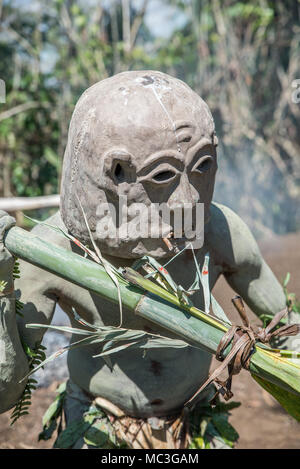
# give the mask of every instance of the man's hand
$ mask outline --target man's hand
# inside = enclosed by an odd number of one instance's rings
[[[8,294],[13,291],[13,269],[15,260],[14,258],[5,247],[3,243],[4,236],[6,231],[10,228],[16,224],[16,220],[5,212],[0,209],[0,282],[5,284],[2,293],[0,289],[0,296]]]
[[[300,335],[298,334],[299,335],[288,337],[283,337],[275,346],[281,349],[288,350],[298,353],[300,353]],[[290,311],[288,314],[287,321],[288,324],[300,324],[300,315],[298,312],[294,311]],[[299,364],[299,359],[297,359],[295,363]]]

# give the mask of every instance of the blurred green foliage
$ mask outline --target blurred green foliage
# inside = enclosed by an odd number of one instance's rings
[[[246,219],[257,233],[282,232],[299,229],[300,136],[299,131],[300,105],[292,102],[292,81],[299,77],[300,5],[299,0],[240,0],[161,0],[161,4],[173,8],[186,20],[172,31],[169,38],[153,36],[149,22],[145,22],[147,12],[157,4],[152,0],[136,2],[128,0],[84,2],[79,0],[26,2],[3,0],[0,4],[0,77],[5,80],[7,89],[7,103],[0,106],[0,196],[21,195],[32,196],[59,192],[62,159],[67,138],[68,125],[75,103],[82,92],[93,83],[121,71],[135,69],[159,69],[184,80],[207,101],[214,115],[219,139],[219,171],[216,188],[216,199],[232,207]]]

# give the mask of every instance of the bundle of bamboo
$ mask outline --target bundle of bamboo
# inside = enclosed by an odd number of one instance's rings
[[[182,346],[189,344],[215,354],[220,350],[219,345],[228,334],[232,327],[221,315],[217,318],[191,305],[173,292],[142,276],[132,269],[128,269],[124,272],[113,267],[98,254],[82,246],[94,261],[98,258],[98,263],[61,248],[17,227],[13,227],[7,233],[5,239],[5,245],[12,254],[26,261],[55,274],[99,295],[112,302],[120,303],[125,306],[135,314],[153,322],[176,335],[180,341],[174,341],[170,339],[151,337],[154,346],[156,340],[160,341],[156,346]],[[255,380],[265,389],[272,394],[285,409],[300,422],[300,366],[289,360],[289,352],[272,349],[259,341],[256,337],[255,342],[251,344],[251,353],[248,357],[248,369]],[[118,342],[126,339],[126,346],[131,339],[133,346],[142,339],[141,331],[128,331],[121,328],[114,328],[118,330],[112,336],[115,340],[112,348],[116,351],[121,347],[115,347]],[[107,343],[107,329],[94,327],[81,342]],[[233,350],[232,340],[229,340],[222,352],[224,358],[230,353],[235,358],[236,354]],[[113,351],[102,350],[102,355]],[[294,354],[293,357],[300,358],[300,354]],[[28,327],[42,327],[39,325],[31,325]],[[72,346],[80,346],[79,342]],[[163,340],[168,341],[162,345]],[[144,341],[141,346],[146,346]],[[73,239],[76,244],[80,243]],[[293,332],[298,333],[298,329]]]

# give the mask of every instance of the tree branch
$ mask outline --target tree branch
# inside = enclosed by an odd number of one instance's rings
[[[30,109],[36,108],[41,106],[41,104],[35,101],[30,101],[16,106],[1,113],[0,114],[0,121],[2,121],[22,112],[24,112]]]

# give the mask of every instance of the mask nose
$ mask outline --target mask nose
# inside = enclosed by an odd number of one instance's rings
[[[174,229],[174,233],[175,237],[182,237],[189,226],[189,231],[193,229],[194,209],[196,203],[199,202],[199,194],[195,188],[191,185],[188,178],[186,174],[183,174],[181,177],[180,183],[176,189],[172,194],[169,199],[168,204],[170,212],[170,219],[171,225]]]
[[[173,211],[179,209],[183,209],[186,204],[190,204],[194,205],[197,202],[199,202],[199,194],[197,190],[190,184],[187,174],[182,174],[180,180],[179,184],[169,198],[168,203],[170,210]]]

